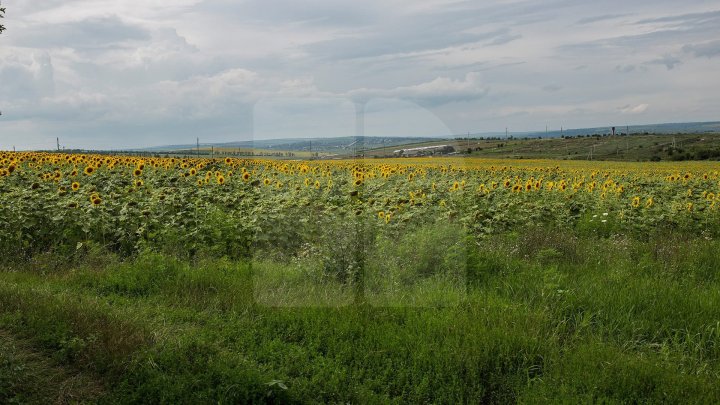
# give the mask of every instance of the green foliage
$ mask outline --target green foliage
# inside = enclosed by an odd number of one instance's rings
[[[450,224],[439,224],[435,235],[432,226],[419,227],[396,240],[377,236],[365,249],[370,281],[377,271],[404,270],[404,298],[387,307],[369,282],[364,303],[320,306],[287,301],[284,307],[256,300],[284,284],[282,295],[345,294],[345,289],[323,288],[337,285],[338,279],[321,276],[324,267],[319,250],[307,249],[308,255],[285,259],[289,262],[246,263],[196,256],[194,261],[146,251],[127,261],[90,249],[69,265],[43,272],[32,266],[7,267],[0,277],[0,327],[62,367],[83,370],[105,388],[101,399],[111,402],[473,402],[496,403],[521,402],[717,402],[720,397],[716,382],[720,375],[719,280],[715,274],[720,257],[717,241],[673,231],[645,239],[533,229],[499,236],[472,238]],[[443,305],[402,305],[447,292],[447,278],[437,277],[464,263],[464,295]],[[435,267],[407,265],[392,255],[423,256],[413,246],[434,252]],[[0,382],[5,398],[25,398],[17,380],[6,375]],[[1,367],[55,367],[0,352],[8,361]],[[48,256],[35,263],[54,263]],[[376,280],[393,279],[386,272]]]

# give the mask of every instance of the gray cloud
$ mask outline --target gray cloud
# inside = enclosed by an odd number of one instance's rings
[[[691,53],[696,57],[701,57],[710,58],[720,56],[720,40],[715,40],[717,41],[713,41],[696,44],[690,44],[683,46],[682,50],[687,53]]]
[[[368,34],[353,38],[336,39],[314,43],[304,47],[309,53],[325,59],[352,59],[385,56],[440,49],[479,42],[486,42],[490,45],[499,45],[519,38],[519,36],[511,34],[507,29],[502,29],[479,33],[459,32],[447,26],[428,27],[424,32],[419,33],[413,29],[399,30],[391,35],[381,34]]]
[[[370,24],[381,15],[380,11],[373,2],[342,2],[323,0],[311,0],[302,2],[291,0],[275,0],[270,7],[264,0],[249,0],[240,2],[229,0],[209,0],[203,2],[199,7],[205,12],[220,14],[227,16],[240,23],[261,24],[283,24],[296,23],[314,26],[327,26],[343,28],[365,26]]]
[[[478,73],[471,72],[466,75],[464,79],[456,80],[445,77],[439,77],[431,81],[410,86],[404,86],[391,89],[358,89],[350,92],[346,95],[359,102],[365,102],[377,98],[392,98],[412,101],[424,106],[432,107],[450,103],[471,101],[485,97],[490,90],[482,84]]]
[[[713,23],[720,19],[720,10],[714,10],[712,11],[693,13],[689,13],[672,15],[655,18],[638,20],[637,24],[675,23],[681,25],[704,23]]]
[[[494,46],[503,45],[516,40],[522,38],[522,35],[518,34],[514,34],[508,32],[501,34],[496,37],[486,44],[490,46]]]
[[[629,73],[635,71],[636,67],[633,65],[617,65],[615,68],[616,73],[617,72],[624,73]]]
[[[35,25],[28,27],[14,44],[27,47],[68,47],[80,50],[117,47],[127,41],[141,41],[150,39],[150,34],[146,29],[126,23],[116,16],[94,17],[79,21],[46,25]]]
[[[673,56],[668,53],[660,58],[655,59],[644,63],[648,64],[663,65],[668,69],[666,70],[671,70],[678,65],[682,64],[682,60],[677,57]]]
[[[556,84],[549,84],[542,87],[542,90],[548,92],[556,92],[562,90],[562,86],[560,86]]]
[[[603,15],[595,16],[583,18],[577,21],[576,24],[582,25],[587,24],[603,21],[617,19],[629,15],[627,14],[605,14]]]

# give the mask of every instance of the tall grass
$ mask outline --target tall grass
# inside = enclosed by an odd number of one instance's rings
[[[679,234],[657,234],[641,239],[630,236],[534,229],[482,239],[468,238],[461,228],[447,225],[417,229],[398,238],[376,237],[368,240],[357,257],[351,239],[298,247],[298,255],[258,255],[250,261],[196,257],[192,260],[149,251],[127,260],[94,250],[69,261],[50,255],[5,267],[0,277],[0,328],[27,342],[57,363],[88,371],[107,386],[104,399],[119,402],[453,402],[528,403],[585,402],[719,402],[720,365],[720,250],[717,241]],[[334,250],[348,251],[345,262],[328,259]],[[362,265],[361,277],[347,275],[357,259]],[[364,282],[360,301],[356,283]]]

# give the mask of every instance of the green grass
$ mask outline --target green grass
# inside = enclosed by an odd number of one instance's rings
[[[720,159],[720,138],[717,133],[706,133],[704,134],[632,134],[628,136],[591,136],[587,137],[511,139],[479,140],[481,139],[435,141],[404,145],[383,149],[372,149],[364,151],[365,157],[391,157],[393,150],[438,145],[452,145],[462,156],[466,156],[468,148],[472,149],[472,157],[512,159],[590,160],[592,150],[592,160],[625,161],[647,161],[716,160]]]
[[[0,274],[0,374],[2,399],[49,398],[56,393],[40,391],[44,381],[66,381],[79,373],[102,389],[76,391],[88,401],[133,403],[340,402],[363,403],[576,403],[581,402],[680,403],[712,403],[720,401],[720,241],[679,234],[660,234],[641,239],[620,235],[605,237],[571,231],[529,230],[478,240],[468,240],[453,227],[439,227],[435,233],[422,228],[397,240],[377,240],[365,250],[363,272],[346,276],[323,248],[292,259],[259,254],[250,263],[210,258],[189,262],[149,251],[126,261],[100,252],[67,262],[52,255],[6,266]],[[331,251],[342,252],[347,241],[337,240]],[[27,376],[11,372],[17,365],[31,371]]]
[[[0,402],[4,403],[33,404],[91,402],[103,395],[104,387],[91,376],[65,367],[58,366],[56,362],[42,354],[35,351],[24,342],[18,340],[4,331],[0,331]]]

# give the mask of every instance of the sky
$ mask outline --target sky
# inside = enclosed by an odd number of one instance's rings
[[[369,0],[365,1],[323,0],[4,0],[6,30],[0,38],[0,149],[54,149],[57,137],[65,148],[114,149],[180,144],[241,141],[255,139],[346,136],[356,135],[358,111],[362,110],[365,136],[456,136],[467,133],[511,132],[653,123],[720,120],[720,2],[649,0],[620,1],[548,0]]]

